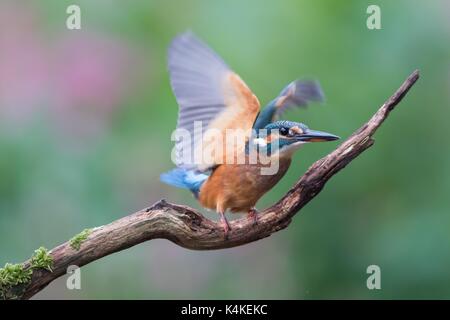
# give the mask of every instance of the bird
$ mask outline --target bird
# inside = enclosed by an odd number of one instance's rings
[[[240,77],[224,61],[218,54],[192,32],[188,31],[177,35],[168,46],[168,68],[171,87],[179,106],[177,130],[183,134],[175,138],[174,161],[177,167],[160,175],[160,180],[169,185],[190,190],[203,208],[216,211],[219,215],[225,239],[229,239],[230,225],[225,215],[227,211],[234,213],[246,213],[253,223],[258,224],[258,212],[255,206],[259,199],[277,184],[287,171],[291,163],[293,154],[303,145],[310,142],[333,141],[340,138],[330,133],[310,129],[306,124],[300,122],[281,120],[281,115],[288,109],[295,107],[304,107],[313,102],[322,102],[325,96],[317,80],[296,80],[290,83],[271,101],[261,111],[259,100]],[[229,143],[225,138],[231,130],[243,132],[243,143]],[[276,170],[270,174],[263,174],[262,169],[269,167],[267,163],[277,162]],[[258,156],[256,161],[249,161],[251,153],[256,151],[257,156],[264,154],[268,162],[264,162]],[[220,134],[206,137],[208,130],[213,131]],[[206,154],[210,155],[207,162],[203,159]]]

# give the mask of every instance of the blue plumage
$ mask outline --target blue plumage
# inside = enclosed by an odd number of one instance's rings
[[[160,180],[165,183],[176,187],[189,189],[196,196],[198,196],[199,191],[201,187],[204,182],[209,176],[206,174],[202,173],[192,170],[181,168],[175,168],[170,171],[160,175]]]
[[[253,127],[255,129],[262,129],[267,125],[275,121],[287,109],[294,107],[305,107],[312,102],[320,102],[324,100],[324,96],[320,85],[317,81],[309,80],[295,80],[285,87],[278,96],[265,107],[258,116]]]

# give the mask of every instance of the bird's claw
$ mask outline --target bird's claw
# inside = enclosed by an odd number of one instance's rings
[[[252,220],[252,221],[255,226],[258,222],[258,210],[257,212],[256,208],[251,208],[248,212],[247,217],[248,215],[248,218]]]
[[[231,228],[228,221],[225,216],[225,215],[222,214],[220,219],[223,226],[224,233],[224,237],[226,241],[228,239],[228,235]]]

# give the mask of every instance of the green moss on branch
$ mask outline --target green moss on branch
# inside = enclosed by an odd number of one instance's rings
[[[71,239],[70,239],[69,243],[72,248],[73,249],[78,251],[80,249],[81,245],[88,237],[92,231],[92,229],[84,229],[84,230],[75,236]]]
[[[0,269],[0,294],[2,299],[19,299],[21,296],[21,291],[25,288],[19,288],[19,290],[11,290],[18,286],[27,284],[30,282],[33,270],[29,269],[26,269],[23,264],[16,264],[6,263],[4,267]],[[24,287],[23,285],[19,287]]]
[[[30,263],[32,268],[35,269],[40,268],[45,269],[51,272],[52,272],[52,269],[53,259],[46,248],[42,247],[41,247],[36,250],[35,250],[34,254],[31,258]]]

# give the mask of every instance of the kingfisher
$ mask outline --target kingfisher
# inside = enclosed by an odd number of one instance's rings
[[[188,135],[176,139],[174,157],[176,168],[160,175],[161,181],[173,186],[190,190],[203,208],[218,212],[226,239],[231,228],[225,214],[227,210],[233,213],[247,213],[249,219],[257,223],[256,202],[285,175],[291,163],[292,155],[304,144],[311,142],[332,141],[340,138],[336,135],[311,129],[303,123],[279,119],[283,112],[292,107],[303,107],[312,102],[322,102],[324,97],[320,84],[313,80],[296,80],[287,85],[261,112],[259,101],[242,79],[225,63],[223,59],[193,33],[189,31],[175,37],[168,48],[168,67],[171,86],[179,107],[177,129]],[[228,143],[227,134],[232,130],[243,132],[244,143]],[[277,163],[276,170],[265,175],[262,170],[271,162]],[[257,156],[255,161],[249,161],[251,153],[256,150],[257,155],[264,154],[267,161],[263,161]],[[213,130],[217,134],[206,137],[208,130]],[[208,162],[204,160],[205,153],[209,154]],[[240,155],[244,161],[237,161]],[[185,150],[190,150],[187,157]]]

